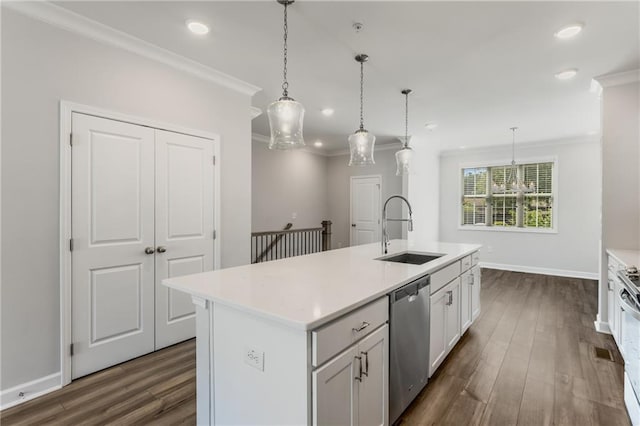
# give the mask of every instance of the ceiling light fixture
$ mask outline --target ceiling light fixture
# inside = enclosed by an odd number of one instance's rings
[[[362,166],[375,164],[373,156],[374,152],[375,136],[367,131],[364,127],[363,100],[364,82],[364,63],[368,61],[368,55],[364,54],[359,54],[354,58],[360,65],[360,124],[359,128],[354,134],[350,135],[348,139],[350,150],[350,157],[349,166],[356,165]]]
[[[333,115],[334,113],[334,109],[330,108],[325,108],[321,110],[321,112],[324,116],[329,117]]]
[[[413,154],[413,149],[409,145],[410,137],[408,134],[408,120],[409,106],[408,97],[411,92],[411,89],[405,89],[400,92],[405,96],[405,136],[398,139],[402,142],[402,148],[398,151],[395,154],[397,166],[396,175],[400,176],[409,174],[410,165]]]
[[[193,33],[197,35],[205,35],[209,33],[209,27],[203,23],[196,21],[190,20],[186,22],[186,24],[189,30]]]
[[[314,145],[315,147],[319,147],[318,148],[323,146],[323,142],[319,140],[315,142]]]
[[[524,182],[523,176],[524,170],[519,171],[515,161],[515,134],[519,127],[511,127],[512,135],[512,156],[511,167],[500,174],[496,174],[492,183],[492,193],[527,193],[535,191],[535,184],[532,180],[528,185]],[[497,176],[499,182],[494,181]]]
[[[567,80],[571,79],[575,77],[578,71],[577,69],[569,69],[562,71],[555,74],[555,77],[560,80]]]
[[[269,145],[269,149],[280,149],[284,150],[300,148],[305,146],[303,135],[303,119],[305,110],[303,106],[288,95],[287,66],[288,48],[287,44],[288,34],[288,26],[287,7],[295,2],[293,0],[277,0],[278,3],[284,6],[283,69],[282,97],[269,105],[267,109],[271,133]]]
[[[575,23],[562,28],[554,33],[554,36],[559,39],[567,39],[572,38],[582,31],[584,24],[579,23]]]
[[[433,130],[439,126],[435,123],[427,123],[426,125],[425,123],[425,128],[430,131]]]

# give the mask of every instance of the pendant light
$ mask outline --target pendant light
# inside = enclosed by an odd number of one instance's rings
[[[271,132],[271,136],[269,144],[269,149],[280,149],[284,150],[300,148],[305,146],[303,135],[303,119],[305,110],[303,106],[288,95],[287,66],[287,57],[288,51],[287,47],[288,30],[287,7],[292,4],[295,0],[277,0],[278,3],[284,6],[284,33],[283,56],[283,82],[282,86],[283,92],[282,97],[268,106],[267,110]]]
[[[349,166],[355,165],[362,166],[371,165],[375,164],[373,155],[374,151],[375,136],[367,131],[364,127],[363,102],[364,76],[364,64],[368,59],[368,55],[364,54],[358,54],[354,59],[360,63],[360,127],[354,134],[350,135],[348,139],[350,151],[350,157]]]
[[[410,137],[408,134],[408,113],[409,108],[408,97],[412,90],[410,89],[405,89],[400,92],[405,96],[405,134],[404,138],[399,138],[403,145],[401,149],[395,153],[397,165],[396,175],[400,176],[409,174],[410,164],[413,154],[413,149],[409,145]]]
[[[512,135],[512,160],[508,175],[505,173],[504,183],[500,184],[493,183],[493,193],[503,193],[508,191],[513,192],[520,192],[527,193],[535,191],[535,183],[531,182],[527,186],[522,176],[518,177],[517,166],[515,160],[515,134],[519,127],[511,127]]]

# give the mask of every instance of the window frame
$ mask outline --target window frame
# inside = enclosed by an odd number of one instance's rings
[[[558,234],[558,214],[559,210],[558,187],[559,162],[557,156],[549,156],[545,157],[527,157],[517,159],[516,165],[520,165],[542,163],[553,163],[552,182],[552,189],[551,196],[553,201],[552,220],[550,228],[523,227],[509,226],[488,226],[485,224],[471,224],[463,225],[463,208],[462,208],[464,196],[463,179],[463,170],[469,168],[500,167],[509,166],[511,163],[511,159],[494,161],[479,161],[459,163],[457,170],[458,178],[457,203],[456,207],[458,211],[458,230],[462,231],[501,232],[523,233],[554,234]]]

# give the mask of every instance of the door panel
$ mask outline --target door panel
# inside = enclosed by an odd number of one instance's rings
[[[162,284],[162,279],[213,270],[213,190],[214,186],[213,141],[206,139],[158,130],[156,136],[156,246],[164,248],[166,252],[156,251],[156,350],[195,336],[195,308],[187,294],[171,290]]]
[[[380,204],[381,180],[379,176],[371,177],[351,177],[351,240],[350,242],[352,246],[372,243],[380,240]]]
[[[359,384],[358,395],[358,414],[359,424],[364,425],[388,425],[388,325],[385,325],[364,339],[359,344],[359,351],[365,366],[365,374]]]
[[[76,378],[152,351],[154,346],[154,256],[145,254],[145,247],[154,247],[154,131],[148,128],[112,120],[74,113],[72,119],[73,146],[72,151],[72,234],[74,241],[72,256],[72,342],[74,346],[72,365],[72,378]]]
[[[430,352],[429,363],[430,361],[429,377],[433,374],[444,358],[447,350],[445,332],[445,328],[447,308],[446,304],[448,297],[446,288],[442,288],[436,293],[430,297]]]
[[[357,374],[356,368],[358,352],[356,344],[330,361],[322,367],[312,373],[312,382],[314,399],[313,404],[313,425],[355,425],[359,424],[357,417],[357,387],[355,378]]]
[[[447,307],[446,320],[445,322],[446,326],[447,353],[455,345],[460,338],[460,329],[461,331],[460,322],[460,295],[461,287],[460,278],[458,278],[446,287],[450,294],[450,301]]]

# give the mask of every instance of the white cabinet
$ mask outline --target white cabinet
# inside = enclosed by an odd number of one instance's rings
[[[460,285],[461,279],[458,277],[430,297],[430,366],[429,377],[433,374],[446,356],[460,338]]]
[[[473,276],[470,270],[461,275],[460,302],[460,313],[461,333],[464,333],[470,326],[472,322],[472,311],[471,304],[473,285]]]
[[[472,268],[471,273],[471,287],[470,291],[471,295],[471,321],[473,322],[477,319],[480,314],[481,308],[480,298],[481,286],[481,271],[480,267],[476,265]]]
[[[312,373],[313,389],[313,425],[388,425],[388,325],[385,324],[359,342],[354,344],[319,368]]]

